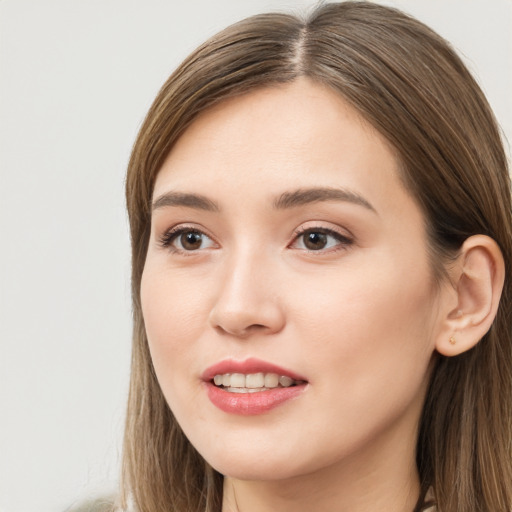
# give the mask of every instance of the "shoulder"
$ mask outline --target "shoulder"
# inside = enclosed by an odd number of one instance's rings
[[[432,488],[430,488],[425,495],[423,508],[420,510],[423,512],[436,512],[437,508],[435,504],[435,498],[434,493]]]

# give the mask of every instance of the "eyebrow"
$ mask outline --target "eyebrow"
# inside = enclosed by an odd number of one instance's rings
[[[312,203],[327,201],[339,201],[352,203],[363,207],[377,214],[376,209],[363,197],[357,193],[348,189],[336,188],[309,188],[307,189],[300,189],[290,192],[286,192],[280,195],[273,204],[276,209],[286,209],[301,206]]]
[[[285,192],[278,196],[273,203],[273,207],[277,209],[289,209],[317,202],[330,201],[338,201],[347,202],[362,206],[367,209],[376,213],[375,209],[364,197],[353,191],[347,189],[323,187],[325,188],[316,188],[298,189],[294,191]],[[218,212],[221,210],[218,204],[205,196],[199,194],[176,192],[167,192],[156,199],[152,204],[152,211],[166,207],[185,207],[203,210],[213,212]]]
[[[167,192],[156,199],[152,204],[152,211],[165,207],[185,207],[215,212],[221,211],[218,204],[206,197],[198,194],[175,192]]]

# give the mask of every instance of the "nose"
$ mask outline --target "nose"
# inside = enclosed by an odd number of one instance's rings
[[[276,333],[282,330],[285,324],[285,316],[278,281],[276,277],[275,266],[270,262],[264,262],[262,258],[241,255],[237,258],[226,261],[226,267],[219,280],[219,287],[209,317],[210,325],[219,332],[240,338],[246,338],[257,333],[266,335]]]

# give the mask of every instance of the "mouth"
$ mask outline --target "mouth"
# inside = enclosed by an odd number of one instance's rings
[[[255,415],[265,413],[290,400],[301,396],[308,384],[307,380],[291,371],[257,359],[249,359],[242,362],[227,360],[213,366],[205,371],[202,378],[206,385],[209,399],[216,407],[227,413],[242,415]]]
[[[242,373],[232,373],[216,374],[211,382],[217,387],[223,389],[228,392],[235,393],[250,393],[261,392],[271,390],[278,388],[287,388],[299,385],[304,384],[304,381],[296,380],[287,375],[280,375],[276,373],[267,373],[259,372],[257,373],[244,374]]]

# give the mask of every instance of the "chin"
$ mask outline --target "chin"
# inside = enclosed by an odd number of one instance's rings
[[[299,469],[290,467],[288,460],[277,462],[275,460],[262,462],[258,461],[249,461],[246,463],[239,461],[229,460],[227,461],[222,461],[218,464],[209,463],[216,470],[224,476],[239,480],[252,481],[270,481],[285,480],[303,474]]]
[[[306,474],[311,471],[313,461],[308,461],[308,457],[299,458],[295,450],[279,450],[277,446],[270,448],[257,443],[253,443],[251,448],[247,445],[238,449],[235,444],[227,449],[220,449],[216,452],[207,449],[199,452],[208,463],[217,471],[225,476],[236,479],[250,481],[267,481],[284,480]]]

